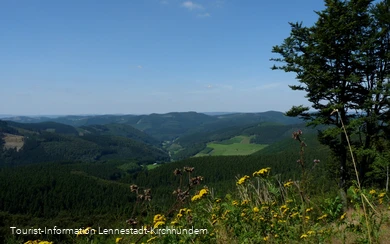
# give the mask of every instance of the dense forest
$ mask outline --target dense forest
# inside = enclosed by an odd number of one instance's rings
[[[139,166],[136,161],[130,162],[123,160],[111,160],[104,162],[92,163],[54,162],[12,167],[7,167],[0,169],[0,183],[8,190],[0,192],[0,198],[5,200],[0,204],[2,226],[7,226],[12,223],[21,226],[68,223],[72,226],[82,225],[95,226],[96,222],[103,223],[116,223],[120,227],[120,219],[125,220],[131,213],[135,203],[135,196],[130,193],[129,186],[135,184],[141,187],[152,189],[152,200],[149,205],[148,211],[159,212],[168,210],[175,202],[172,192],[179,184],[179,178],[172,173],[175,169],[187,166],[195,167],[196,174],[204,178],[203,183],[211,189],[215,189],[215,196],[223,197],[227,193],[234,194],[234,178],[248,174],[261,168],[271,166],[280,176],[281,180],[298,179],[300,174],[299,167],[295,162],[299,155],[299,144],[289,138],[283,139],[292,143],[288,143],[281,141],[274,144],[279,154],[262,153],[246,156],[220,156],[191,158],[181,161],[165,164],[152,170]],[[316,180],[313,190],[325,192],[334,187],[334,183],[327,181],[326,165],[330,163],[329,151],[317,142],[314,135],[308,135],[307,140],[308,145],[306,157],[308,164],[312,168],[314,159],[321,158],[322,164],[312,172]],[[291,147],[294,150],[280,150],[286,146]],[[6,234],[9,229],[1,229],[2,233]]]
[[[152,163],[165,161],[169,161],[169,157],[165,151],[160,147],[158,141],[143,133],[129,126],[117,126],[113,125],[78,128],[53,122],[47,122],[28,124],[2,121],[0,129],[1,137],[1,144],[3,149],[0,154],[0,165],[9,164],[24,164],[44,162],[69,161],[92,162],[102,161],[110,159],[135,159],[142,163]],[[6,147],[8,141],[12,146],[15,140],[19,140],[20,148],[14,147]]]

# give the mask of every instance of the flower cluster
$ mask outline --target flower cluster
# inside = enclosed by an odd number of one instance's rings
[[[245,183],[246,180],[250,178],[248,175],[245,175],[245,176],[241,178],[237,181],[237,185],[243,185],[241,184]]]
[[[166,220],[165,216],[160,214],[158,214],[154,216],[153,223],[154,228],[158,228],[160,225],[164,225]]]
[[[288,187],[290,187],[293,183],[293,181],[289,181],[285,183],[284,184],[283,186],[287,188]]]
[[[203,188],[203,189],[200,190],[200,192],[192,197],[191,201],[195,201],[201,199],[204,195],[208,194],[208,189]]]
[[[253,173],[254,178],[256,176],[263,176],[269,173],[271,169],[272,168],[268,167],[266,168],[260,169],[260,170]]]

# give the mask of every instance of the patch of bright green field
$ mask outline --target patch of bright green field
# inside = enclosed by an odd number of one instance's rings
[[[151,164],[149,165],[147,165],[147,170],[151,170],[156,168],[160,166],[160,164],[155,164],[157,165]]]
[[[242,155],[248,155],[258,151],[266,147],[268,145],[256,144],[250,144],[250,137],[248,136],[238,136],[231,138],[231,139],[220,142],[216,142],[208,143],[206,147],[212,149],[212,151],[208,150],[206,151],[210,151],[208,153],[204,153],[203,151],[197,154],[196,156],[219,156]]]

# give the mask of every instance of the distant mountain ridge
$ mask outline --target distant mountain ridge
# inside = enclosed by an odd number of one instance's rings
[[[39,117],[36,118],[24,116],[13,117],[2,119],[22,123],[37,123],[50,121],[69,125],[77,127],[93,125],[118,124],[127,124],[136,128],[161,141],[168,140],[172,140],[183,135],[199,132],[205,132],[228,127],[246,125],[263,122],[269,122],[285,124],[297,124],[302,122],[302,120],[285,116],[282,112],[272,111],[257,113],[233,113],[214,115],[207,115],[202,113],[192,112],[173,112],[164,114],[134,115],[108,115],[86,116],[78,116],[72,115],[55,118]]]

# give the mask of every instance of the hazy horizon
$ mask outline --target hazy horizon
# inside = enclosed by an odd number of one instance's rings
[[[219,111],[211,112],[189,111],[172,111],[164,113],[141,113],[137,114],[133,113],[113,113],[91,114],[0,114],[0,118],[19,117],[25,116],[26,117],[51,117],[56,118],[54,117],[75,116],[112,116],[134,115],[136,116],[141,115],[160,114],[175,113],[179,113],[194,112],[209,115],[227,114],[244,113],[256,113],[275,112],[279,112],[284,113],[284,111],[281,111],[269,110],[267,111],[248,112],[234,111],[228,111],[224,112]]]

